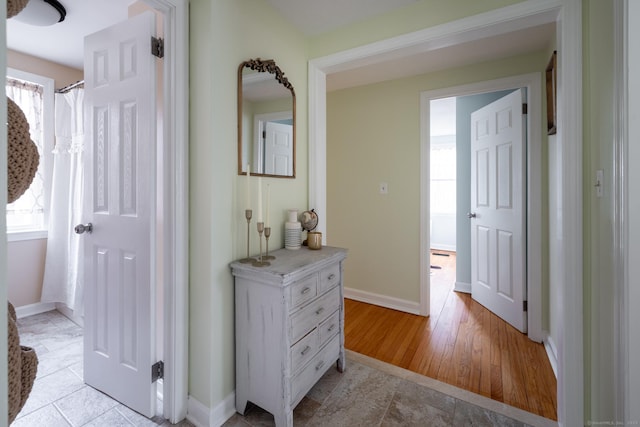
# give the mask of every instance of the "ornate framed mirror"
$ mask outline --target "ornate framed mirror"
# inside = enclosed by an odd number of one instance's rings
[[[273,59],[265,60],[258,58],[249,60],[239,64],[238,73],[238,175],[245,175],[249,164],[251,175],[290,178],[295,178],[296,168],[296,146],[295,142],[296,114],[295,89]]]

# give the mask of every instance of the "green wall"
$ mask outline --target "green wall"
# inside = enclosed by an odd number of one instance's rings
[[[583,121],[584,143],[583,149],[584,257],[584,285],[585,407],[585,421],[600,422],[614,420],[614,363],[616,352],[613,330],[615,314],[613,262],[612,210],[613,206],[613,142],[614,128],[613,105],[614,81],[613,66],[614,62],[613,33],[613,2],[604,2],[596,0],[584,0],[583,5],[583,94],[584,98]],[[603,198],[597,198],[595,192],[595,172],[598,168],[604,170]]]
[[[417,0],[416,2],[388,13],[359,22],[310,39],[310,58],[315,58],[359,46],[427,28],[518,3],[524,0],[493,0],[471,1],[431,0]]]
[[[307,207],[307,40],[263,0],[190,0],[191,111],[190,138],[190,303],[189,394],[212,409],[235,390],[234,357],[234,301],[233,282],[228,263],[246,254],[245,187],[246,177],[237,175],[237,69],[240,63],[251,58],[275,59],[295,88],[297,97],[297,179],[262,179],[271,186],[272,226],[271,248],[283,247],[284,209],[293,207],[301,209]],[[252,253],[258,252],[257,233],[252,221]],[[253,177],[252,203],[256,203],[257,179]]]
[[[418,303],[420,279],[420,92],[544,70],[547,60],[546,51],[408,78],[331,92],[327,97],[327,235],[329,244],[349,248],[349,259],[345,269],[345,283],[346,287]],[[388,182],[389,189],[388,195],[379,195],[378,190],[379,182]]]

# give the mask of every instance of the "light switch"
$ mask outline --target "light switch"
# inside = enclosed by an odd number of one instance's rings
[[[604,171],[601,169],[596,171],[596,184],[595,182],[596,194],[597,198],[601,198],[603,196],[604,176]]]
[[[379,193],[382,194],[388,194],[388,184],[385,182],[381,182],[379,185]]]

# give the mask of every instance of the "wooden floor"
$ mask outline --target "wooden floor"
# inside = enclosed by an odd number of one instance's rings
[[[534,342],[473,300],[469,294],[453,292],[455,277],[455,253],[435,251],[449,256],[431,255],[431,264],[442,269],[431,268],[431,316],[426,318],[351,300],[345,299],[345,344],[348,349],[470,391],[547,418],[557,420],[556,380],[543,345]]]

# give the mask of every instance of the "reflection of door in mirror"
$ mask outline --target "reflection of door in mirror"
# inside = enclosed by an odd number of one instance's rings
[[[289,176],[293,175],[293,126],[292,115],[290,111],[264,114],[256,114],[254,118],[253,161],[252,166],[252,170],[258,173],[263,173],[268,175]]]
[[[240,66],[238,92],[238,174],[245,174],[247,165],[251,165],[251,175],[262,175],[278,177],[295,177],[295,93],[292,86],[273,60],[257,60],[244,61]]]

